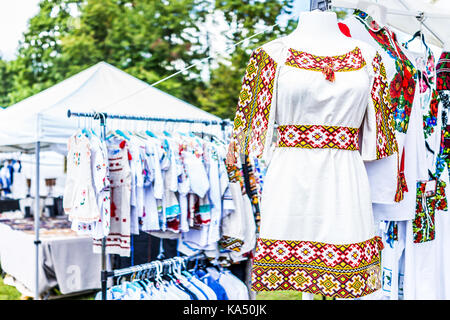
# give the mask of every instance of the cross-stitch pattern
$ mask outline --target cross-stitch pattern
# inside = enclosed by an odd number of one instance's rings
[[[277,129],[279,134],[278,147],[286,147],[315,148],[330,148],[350,150],[359,150],[358,139],[359,128],[355,128],[332,126],[310,125],[280,125]]]
[[[364,60],[360,49],[357,46],[355,49],[343,55],[331,56],[318,56],[290,48],[288,57],[285,64],[289,66],[307,70],[318,71],[322,72],[326,77],[326,79],[333,82],[335,78],[334,72],[346,72],[359,70],[363,68],[366,64],[365,60]]]
[[[360,243],[337,245],[307,241],[289,241],[265,239],[258,239],[252,276],[252,289],[256,291],[291,290],[295,290],[342,298],[354,298],[363,296],[378,290],[381,286],[380,255],[383,245],[379,236]]]
[[[373,86],[371,91],[371,95],[375,111],[377,126],[377,160],[391,155],[398,151],[398,147],[394,132],[394,121],[389,98],[389,94],[387,89],[386,72],[380,55],[377,53],[373,61],[372,65],[375,75]]]
[[[417,185],[416,208],[416,214],[412,224],[413,226],[413,235],[414,243],[421,243],[433,240],[435,239],[435,210],[442,210],[447,211],[447,202],[445,192],[446,182],[437,179],[437,184],[436,191],[433,195],[427,196],[425,192],[426,182],[418,182]]]
[[[277,64],[262,48],[258,48],[253,53],[247,67],[239,97],[238,105],[234,122],[233,138],[236,142],[237,151],[241,153],[250,154],[256,156],[260,156],[263,152],[268,126],[269,117],[274,85],[274,82]]]
[[[438,63],[436,68],[437,78],[437,90],[450,90],[450,52],[442,52]]]

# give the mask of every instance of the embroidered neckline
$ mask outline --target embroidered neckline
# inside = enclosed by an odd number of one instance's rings
[[[340,72],[357,71],[364,67],[366,63],[362,55],[360,48],[356,45],[355,49],[341,55],[327,56],[322,56],[316,55],[303,51],[299,51],[289,47],[289,55],[286,60],[285,65],[302,69],[322,72],[326,77],[327,80],[333,82],[335,78],[334,72]]]
[[[365,12],[358,9],[355,9],[353,13],[356,18],[357,18],[366,24],[366,26],[372,30],[372,31],[377,32],[386,28],[379,25],[374,19],[374,18],[369,15]]]
[[[357,45],[355,48],[345,53],[337,55],[329,55],[331,56],[325,55],[316,55],[302,50],[298,50],[293,48],[289,48],[289,51],[292,52],[292,51],[297,53],[299,54],[303,54],[314,57],[314,58],[319,59],[338,59],[340,60],[352,54],[354,54],[361,50],[359,48]]]

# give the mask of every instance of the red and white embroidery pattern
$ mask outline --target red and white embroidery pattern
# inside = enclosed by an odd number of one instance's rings
[[[380,251],[383,247],[380,237],[375,237],[364,242],[344,245],[336,245],[317,242],[303,241],[290,241],[263,239],[258,239],[252,274],[252,289],[256,291],[289,290],[295,290],[335,297],[346,298],[357,298],[371,293],[381,288],[380,273]]]
[[[274,82],[277,64],[262,48],[257,48],[253,53],[248,64],[240,93],[234,124],[233,140],[236,140],[237,151],[247,154],[251,153],[259,157],[263,152],[268,126],[269,117],[274,85]]]
[[[286,147],[315,148],[330,148],[350,150],[359,150],[358,139],[359,128],[331,126],[313,125],[280,125],[277,129],[279,134],[278,147]]]
[[[359,70],[367,64],[363,58],[360,48],[356,47],[355,49],[345,54],[336,56],[317,56],[302,51],[298,51],[294,49],[289,49],[289,55],[285,63],[286,65],[302,69],[322,72],[326,77],[326,79],[333,82],[335,77],[333,72],[346,72]]]

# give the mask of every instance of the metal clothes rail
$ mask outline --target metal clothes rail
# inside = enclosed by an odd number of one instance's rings
[[[230,125],[231,121],[227,120],[219,120],[221,121],[213,120],[189,119],[185,118],[181,119],[174,118],[152,117],[128,115],[117,115],[100,112],[84,113],[86,112],[73,112],[69,109],[67,113],[68,117],[89,117],[106,121],[106,119],[112,119],[133,120],[152,121],[184,123],[199,123],[207,125],[219,125],[223,126]]]
[[[228,120],[224,120],[218,121],[212,120],[190,119],[179,119],[155,117],[110,114],[103,112],[93,112],[89,113],[81,112],[73,112],[68,108],[67,117],[81,117],[92,118],[96,120],[100,120],[101,132],[101,138],[105,140],[106,134],[106,123],[107,119],[135,120],[148,121],[178,122],[181,123],[201,123],[207,125],[221,125],[222,132],[226,126],[233,124]],[[102,237],[101,253],[102,257],[101,265],[102,269],[101,274],[101,284],[102,300],[106,300],[107,280],[110,276],[115,276],[106,270],[106,237]]]
[[[132,266],[125,268],[112,270],[105,273],[106,278],[113,277],[121,277],[125,275],[132,274],[138,272],[146,271],[150,271],[156,268],[160,265],[164,266],[169,265],[185,263],[198,260],[206,260],[209,258],[202,252],[189,256],[179,256],[162,260],[156,260],[148,263]]]

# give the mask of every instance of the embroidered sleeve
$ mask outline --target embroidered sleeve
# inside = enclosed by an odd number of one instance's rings
[[[394,131],[395,124],[393,114],[393,109],[391,104],[385,68],[381,56],[377,53],[370,66],[373,71],[373,79],[364,126],[363,141],[363,160],[376,160],[388,157],[398,152],[398,147]]]
[[[270,108],[271,108],[277,63],[261,48],[257,48],[252,54],[246,70],[241,89],[235,118],[229,155],[227,157],[227,164],[234,163],[235,157],[240,153],[261,157],[264,150],[269,123]]]

